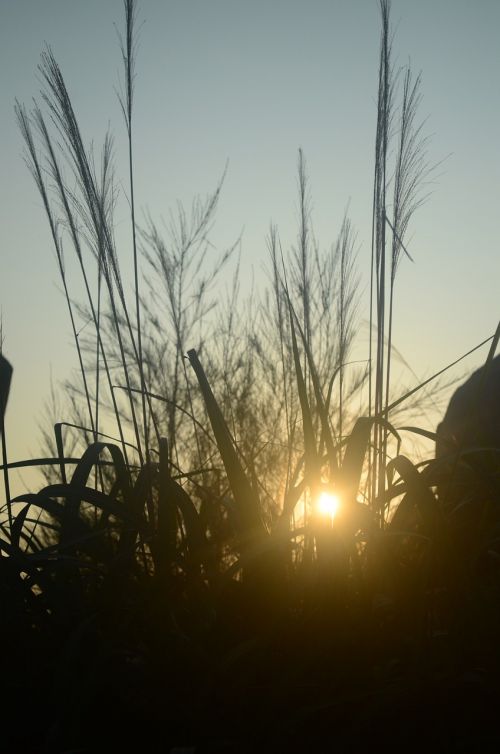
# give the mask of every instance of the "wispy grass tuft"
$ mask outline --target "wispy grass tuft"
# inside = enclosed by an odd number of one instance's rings
[[[5,714],[26,750],[66,751],[71,748],[150,749],[160,734],[167,750],[189,743],[206,750],[271,751],[337,746],[360,750],[379,742],[372,731],[391,729],[391,741],[408,742],[394,731],[394,708],[408,725],[429,715],[427,693],[463,692],[462,673],[492,665],[496,670],[483,689],[496,689],[500,621],[498,448],[470,447],[416,464],[402,450],[402,429],[439,441],[428,428],[394,425],[398,412],[452,364],[394,399],[391,363],[397,269],[408,252],[408,230],[431,179],[424,125],[418,120],[421,80],[408,69],[394,74],[389,0],[382,0],[374,171],[368,368],[353,366],[351,353],[358,325],[359,287],[355,231],[346,211],[337,239],[324,251],[315,237],[305,156],[299,149],[297,171],[299,216],[296,245],[284,250],[274,224],[268,233],[269,277],[267,289],[242,299],[239,281],[241,241],[214,255],[210,236],[226,173],[206,199],[195,199],[190,214],[179,204],[166,229],[148,216],[142,229],[137,225],[134,186],[133,104],[138,5],[124,0],[125,31],[120,43],[125,74],[120,99],[127,135],[134,314],[128,303],[125,269],[113,236],[117,195],[112,135],[106,134],[100,159],[86,149],[64,80],[50,47],[41,55],[42,106],[15,106],[30,169],[47,215],[77,351],[82,385],[68,390],[73,414],[64,422],[54,394],[46,457],[27,462],[8,462],[3,418],[11,376],[0,338],[0,405],[6,504],[0,508],[0,575],[8,620],[0,623],[0,639],[8,650],[3,671],[10,694]],[[48,483],[39,491],[10,498],[9,469],[42,464]],[[449,506],[442,490],[455,481],[453,463],[467,481],[467,495]],[[494,336],[480,384],[484,387],[500,337],[500,325]],[[67,249],[76,254],[79,282],[68,278]],[[221,295],[222,279],[233,264],[227,294]],[[495,461],[487,471],[479,464],[486,451]],[[353,719],[362,732],[359,747],[353,737]],[[32,731],[25,724],[27,706],[33,714]],[[440,733],[450,734],[446,715]]]

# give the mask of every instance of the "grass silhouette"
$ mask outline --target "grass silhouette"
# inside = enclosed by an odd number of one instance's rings
[[[15,106],[31,169],[49,222],[79,358],[82,386],[74,422],[56,421],[52,455],[34,461],[46,467],[46,484],[40,491],[10,498],[5,431],[2,435],[6,499],[0,528],[4,694],[5,746],[25,751],[186,750],[209,752],[356,750],[369,744],[410,750],[487,750],[497,746],[495,693],[499,662],[498,447],[447,446],[442,424],[438,456],[416,465],[400,452],[401,438],[393,420],[402,404],[416,403],[420,384],[395,399],[390,392],[394,285],[409,222],[423,199],[430,174],[418,111],[420,79],[405,70],[400,89],[391,62],[390,3],[383,0],[374,178],[371,302],[373,339],[367,365],[348,382],[350,351],[355,333],[358,284],[352,227],[346,215],[333,251],[321,256],[313,242],[304,154],[298,151],[299,219],[297,246],[285,258],[276,227],[269,230],[270,285],[264,307],[238,312],[234,298],[216,310],[209,295],[238,246],[233,246],[208,265],[209,232],[222,184],[188,216],[181,208],[166,241],[152,220],[143,230],[135,222],[132,118],[136,3],[125,0],[123,111],[127,127],[135,313],[127,301],[113,230],[114,189],[111,136],[105,138],[100,167],[86,150],[61,71],[49,48],[42,54],[43,106]],[[497,373],[498,328],[480,381],[474,376],[464,389],[486,396],[488,375]],[[67,277],[64,248],[76,253],[85,301],[76,305]],[[327,490],[341,500],[335,517],[320,514],[317,500]],[[0,357],[0,395],[3,420],[9,381],[8,364]],[[161,289],[169,320],[167,341],[154,310]],[[368,389],[366,415],[353,417],[351,397]],[[139,237],[154,280],[139,280]],[[67,431],[83,439],[80,453],[65,454]],[[203,329],[210,313],[220,336],[218,350]],[[89,321],[93,332],[82,346],[77,318]],[[444,491],[461,478],[462,490],[453,505]],[[458,406],[462,416],[477,409]],[[435,440],[436,434],[413,428]]]

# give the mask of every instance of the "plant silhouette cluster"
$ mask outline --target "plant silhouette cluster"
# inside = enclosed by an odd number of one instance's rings
[[[133,255],[133,304],[127,294],[114,235],[115,184],[111,135],[106,135],[100,163],[85,146],[62,73],[50,48],[41,55],[42,105],[15,105],[28,165],[41,196],[50,227],[79,362],[80,383],[69,392],[72,420],[63,423],[54,394],[54,434],[44,431],[47,457],[33,461],[44,469],[45,485],[39,492],[10,496],[9,470],[29,462],[9,463],[4,418],[12,370],[0,352],[0,410],[5,501],[0,522],[4,704],[7,749],[54,752],[115,750],[223,752],[358,751],[369,742],[413,750],[491,750],[498,745],[493,697],[500,660],[497,644],[500,616],[498,435],[456,431],[459,420],[470,429],[484,396],[498,393],[498,327],[483,370],[468,382],[466,408],[458,391],[437,434],[414,427],[409,429],[438,441],[438,456],[415,465],[404,453],[394,420],[402,406],[415,403],[425,383],[394,397],[390,386],[395,281],[412,215],[425,198],[432,171],[418,114],[421,80],[408,69],[395,73],[391,55],[390,2],[382,0],[373,204],[369,355],[362,368],[349,363],[357,326],[358,289],[355,231],[346,213],[336,242],[324,253],[313,235],[305,155],[298,155],[299,223],[296,245],[285,255],[276,226],[269,229],[269,285],[263,296],[239,305],[239,242],[215,256],[209,238],[223,182],[188,213],[180,206],[165,231],[149,217],[143,228],[137,225],[134,194],[133,106],[137,9],[134,0],[124,0],[125,30],[121,46],[125,81],[120,97],[128,141],[128,187]],[[231,263],[236,268],[227,301],[216,302],[215,293]],[[340,500],[336,515],[324,516],[317,502],[325,492]],[[68,275],[67,250],[75,254],[81,287]],[[367,407],[360,417],[353,413],[354,399]]]

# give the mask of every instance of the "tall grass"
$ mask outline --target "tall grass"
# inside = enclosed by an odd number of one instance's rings
[[[406,236],[412,216],[424,199],[431,174],[422,123],[418,121],[421,79],[408,69],[394,74],[389,0],[380,0],[382,24],[378,79],[370,302],[370,343],[366,369],[349,363],[357,328],[359,279],[353,226],[346,212],[337,240],[323,253],[313,235],[305,154],[298,150],[299,223],[295,247],[283,252],[277,227],[269,230],[269,284],[263,295],[238,305],[238,243],[213,256],[209,237],[224,179],[206,200],[195,200],[190,215],[180,206],[165,233],[151,218],[139,229],[135,215],[133,127],[136,3],[124,0],[125,26],[122,47],[125,79],[121,103],[126,123],[133,268],[133,315],[114,238],[115,180],[111,135],[105,136],[100,165],[84,143],[63,77],[50,48],[42,54],[43,106],[15,106],[29,165],[49,222],[80,367],[81,387],[70,392],[77,412],[67,426],[84,438],[78,459],[64,450],[62,417],[55,422],[56,454],[37,461],[52,470],[42,490],[10,499],[5,434],[2,430],[7,519],[0,522],[0,563],[14,620],[1,626],[5,643],[36,648],[35,670],[10,698],[10,708],[19,720],[20,699],[38,696],[40,679],[50,678],[53,725],[45,723],[46,704],[23,739],[31,746],[41,737],[48,752],[94,746],[98,719],[104,727],[104,745],[147,747],[162,732],[167,747],[232,739],[235,750],[287,750],[293,741],[319,742],[328,735],[321,723],[326,710],[339,737],[356,737],[342,710],[350,703],[367,711],[359,729],[380,734],[398,697],[406,697],[403,720],[412,720],[426,708],[417,698],[424,683],[439,691],[449,682],[460,688],[453,662],[463,668],[483,657],[498,664],[494,636],[499,625],[497,575],[488,552],[496,547],[498,483],[494,470],[487,479],[488,499],[473,511],[472,521],[488,520],[466,561],[454,535],[463,523],[460,507],[446,511],[435,491],[449,476],[450,457],[413,464],[401,451],[401,438],[393,420],[398,410],[438,375],[395,398],[391,388],[396,275],[402,256],[410,257]],[[318,508],[321,495],[327,492],[339,498],[338,510],[325,517]],[[67,279],[66,249],[76,254],[81,282]],[[221,303],[221,273],[236,262],[230,293]],[[23,654],[16,649],[8,659],[10,679]],[[363,396],[367,411],[358,417],[351,408]],[[377,709],[373,691],[385,694],[389,703]],[[491,365],[499,335],[497,329],[487,361]],[[2,421],[8,391],[1,382]],[[430,430],[411,427],[414,432],[436,439]],[[89,321],[86,342],[80,336],[82,323]],[[451,463],[468,463],[459,451]],[[100,363],[107,379],[101,386]]]

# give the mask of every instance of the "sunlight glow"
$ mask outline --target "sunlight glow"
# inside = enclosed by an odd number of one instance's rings
[[[334,494],[327,492],[322,492],[318,500],[318,509],[319,513],[323,515],[328,516],[333,520],[333,519],[337,513],[340,504],[340,500],[338,496]]]

